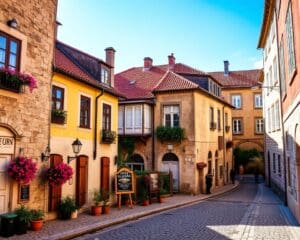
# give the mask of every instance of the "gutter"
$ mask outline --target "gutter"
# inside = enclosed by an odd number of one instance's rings
[[[93,146],[93,160],[95,160],[97,155],[97,127],[98,110],[97,112],[98,108],[98,99],[104,94],[104,90],[102,87],[101,92],[96,98],[95,101],[95,111],[94,126],[95,124],[94,129],[94,137],[93,141],[94,139]]]

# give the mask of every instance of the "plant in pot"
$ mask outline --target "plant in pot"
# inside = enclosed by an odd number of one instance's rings
[[[16,225],[16,234],[23,234],[27,233],[28,225],[31,219],[31,213],[29,209],[23,205],[21,205],[21,206],[15,209],[14,213],[17,214]]]
[[[95,190],[93,194],[93,198],[94,204],[95,205],[91,206],[91,214],[95,216],[99,216],[102,212],[103,198],[101,192],[97,190]]]
[[[39,209],[33,209],[29,212],[31,213],[31,217],[30,221],[31,229],[34,231],[38,231],[42,228],[43,224],[44,214],[43,210]]]
[[[161,203],[165,202],[165,198],[167,197],[168,193],[165,189],[160,189],[159,196],[159,203]]]
[[[101,189],[101,192],[103,200],[103,206],[102,208],[103,212],[101,213],[105,214],[109,214],[110,212],[110,204],[111,204],[109,200],[110,200],[110,192],[105,189]]]
[[[67,196],[68,197],[63,198],[58,205],[57,208],[59,218],[63,220],[67,220],[71,218],[72,213],[76,211],[77,209],[76,203],[74,198]]]

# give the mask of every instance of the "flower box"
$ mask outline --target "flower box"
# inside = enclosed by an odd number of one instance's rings
[[[102,135],[101,139],[102,143],[106,143],[109,144],[114,143],[114,142],[116,138],[116,132],[108,130],[102,130],[102,134],[100,135]]]
[[[65,124],[66,122],[66,120],[67,112],[62,110],[52,109],[51,114],[51,123],[60,124]]]
[[[14,92],[18,93],[23,92],[23,86],[25,85],[29,86],[30,91],[31,93],[34,88],[37,88],[37,83],[36,79],[32,76],[28,74],[19,72],[12,69],[4,68],[0,68],[0,88],[3,89]]]
[[[215,130],[217,126],[218,125],[214,122],[210,122],[210,128],[211,130]]]
[[[157,126],[156,132],[157,138],[162,142],[180,142],[184,139],[185,133],[184,134],[184,129],[179,127],[169,127],[159,126],[158,128]]]

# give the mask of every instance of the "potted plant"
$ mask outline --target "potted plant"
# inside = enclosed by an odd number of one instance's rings
[[[114,142],[117,134],[116,133],[116,132],[109,130],[102,130],[102,141],[103,143],[107,143],[110,144]]]
[[[180,142],[184,139],[185,135],[185,131],[183,128],[177,127],[172,127],[158,126],[156,129],[156,134],[158,139],[162,142]]]
[[[63,163],[61,163],[49,168],[48,169],[46,173],[46,177],[49,182],[50,185],[55,185],[59,186],[63,184],[67,181],[72,178],[73,173],[73,169],[67,164]]]
[[[93,198],[94,204],[91,208],[91,214],[95,216],[99,216],[102,212],[103,199],[102,195],[100,191],[95,190],[93,194]]]
[[[76,203],[74,199],[68,196],[64,198],[60,201],[60,202],[57,207],[58,214],[60,219],[65,220],[67,220],[71,218],[72,213],[76,211],[77,209]]]
[[[19,183],[26,184],[30,182],[30,181],[34,179],[36,171],[37,171],[36,163],[31,160],[33,159],[22,156],[20,156],[11,161],[10,160],[7,171],[9,176],[13,179]]]
[[[31,213],[31,217],[30,221],[31,229],[34,231],[38,231],[42,228],[43,224],[44,214],[43,210],[39,209],[35,210],[37,209],[33,209],[29,212]]]
[[[16,234],[23,234],[27,233],[28,225],[31,219],[31,213],[29,209],[23,205],[21,205],[21,206],[15,209],[14,213],[17,214],[16,225]]]
[[[109,200],[110,200],[110,192],[105,189],[102,189],[101,192],[103,200],[103,204],[102,211],[103,209],[102,213],[105,214],[109,214],[110,212],[110,204],[111,204]]]
[[[160,189],[159,198],[159,203],[164,203],[165,201],[166,196],[167,198],[168,193],[165,189]]]
[[[149,195],[147,190],[146,189],[142,189],[141,193],[142,199],[142,206],[148,206],[149,204]]]

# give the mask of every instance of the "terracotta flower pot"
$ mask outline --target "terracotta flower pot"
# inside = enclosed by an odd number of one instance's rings
[[[142,205],[144,206],[148,206],[149,204],[149,200],[147,199],[145,200],[143,200]]]
[[[102,211],[103,209],[102,213],[105,214],[109,214],[110,212],[110,206],[108,205],[103,206],[103,207]]]
[[[74,210],[76,211],[72,212],[71,217],[71,219],[75,219],[78,218],[78,210]]]
[[[41,230],[41,229],[43,225],[43,219],[39,219],[41,220],[31,220],[30,225],[31,225],[31,229],[34,231],[38,231]]]
[[[92,206],[91,209],[91,214],[95,216],[97,216],[101,215],[102,211],[102,206]]]
[[[159,203],[164,203],[165,201],[165,197],[160,196],[159,199]]]

